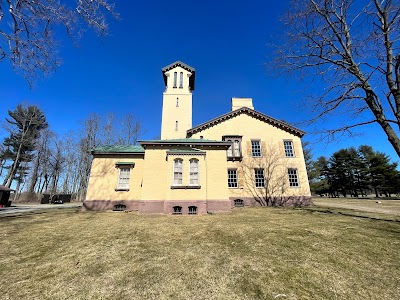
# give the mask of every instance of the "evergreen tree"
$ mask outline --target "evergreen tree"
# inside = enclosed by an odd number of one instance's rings
[[[35,149],[35,143],[39,136],[41,130],[48,127],[48,126],[45,116],[39,108],[35,106],[30,106],[24,107],[20,103],[14,111],[8,111],[8,113],[11,118],[6,118],[7,122],[12,125],[12,129],[10,132],[10,136],[4,139],[3,145],[5,146],[5,150],[2,155],[3,158],[13,163],[8,167],[8,172],[5,177],[3,185],[10,187],[14,179],[18,179],[19,183],[22,179],[20,174],[25,174],[26,170],[26,166],[22,164],[32,161],[33,157],[33,152]]]

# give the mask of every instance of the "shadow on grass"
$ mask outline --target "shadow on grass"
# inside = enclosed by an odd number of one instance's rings
[[[317,206],[310,206],[306,207],[298,208],[300,210],[306,211],[310,213],[318,212],[319,213],[331,214],[347,216],[351,217],[380,221],[393,222],[400,223],[400,219],[399,219],[395,216],[388,215],[384,214],[372,213],[361,211],[342,208],[321,207]]]

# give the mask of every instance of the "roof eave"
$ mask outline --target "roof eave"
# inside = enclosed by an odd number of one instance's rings
[[[301,138],[307,133],[292,126],[275,119],[266,115],[246,107],[243,107],[225,114],[206,122],[187,130],[187,137],[189,137],[196,133],[201,131],[221,122],[234,116],[245,112],[260,117],[260,119],[263,119],[272,125],[284,130]]]

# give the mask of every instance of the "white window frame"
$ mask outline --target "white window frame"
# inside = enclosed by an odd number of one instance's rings
[[[285,155],[285,157],[295,157],[294,145],[292,140],[284,140],[283,143]]]
[[[183,185],[183,159],[179,158],[175,158],[173,162],[173,185],[175,186],[179,186]],[[180,167],[179,165],[180,162]],[[177,164],[178,162],[178,166]]]
[[[228,188],[238,188],[238,176],[237,169],[228,169]],[[230,172],[235,172],[232,174],[230,174]],[[234,186],[230,186],[230,184],[232,185],[236,185]],[[230,176],[234,174],[234,178],[233,176]]]
[[[174,72],[173,83],[173,88],[177,88],[177,72]]]
[[[117,190],[129,190],[130,174],[130,167],[118,167],[119,171],[117,185]]]
[[[195,158],[191,158],[189,161],[189,185],[194,186],[198,186],[199,184],[199,160]],[[196,168],[194,169],[193,167],[195,166]]]
[[[288,173],[289,187],[292,188],[296,188],[300,187],[300,182],[298,173],[298,169],[296,168],[288,168]]]
[[[260,140],[251,140],[251,147],[252,157],[262,157],[262,153],[261,142]]]
[[[265,170],[261,168],[255,168],[254,171],[255,187],[258,188],[265,188]],[[262,183],[264,184],[260,185],[258,184],[257,177],[257,173],[258,171],[262,171]]]
[[[183,86],[183,72],[180,72],[180,81],[179,88],[181,88],[182,90]]]

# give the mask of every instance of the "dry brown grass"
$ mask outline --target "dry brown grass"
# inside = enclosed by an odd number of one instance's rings
[[[352,217],[304,209],[288,209],[261,208],[257,209],[238,209],[229,214],[198,216],[143,216],[132,213],[92,213],[73,210],[53,211],[21,217],[1,217],[0,268],[0,299],[7,299],[286,299],[396,299],[400,294],[400,223]]]
[[[400,200],[369,199],[340,198],[314,198],[313,200],[314,204],[320,207],[341,208],[362,212],[373,213],[388,217],[391,217],[400,220]]]

